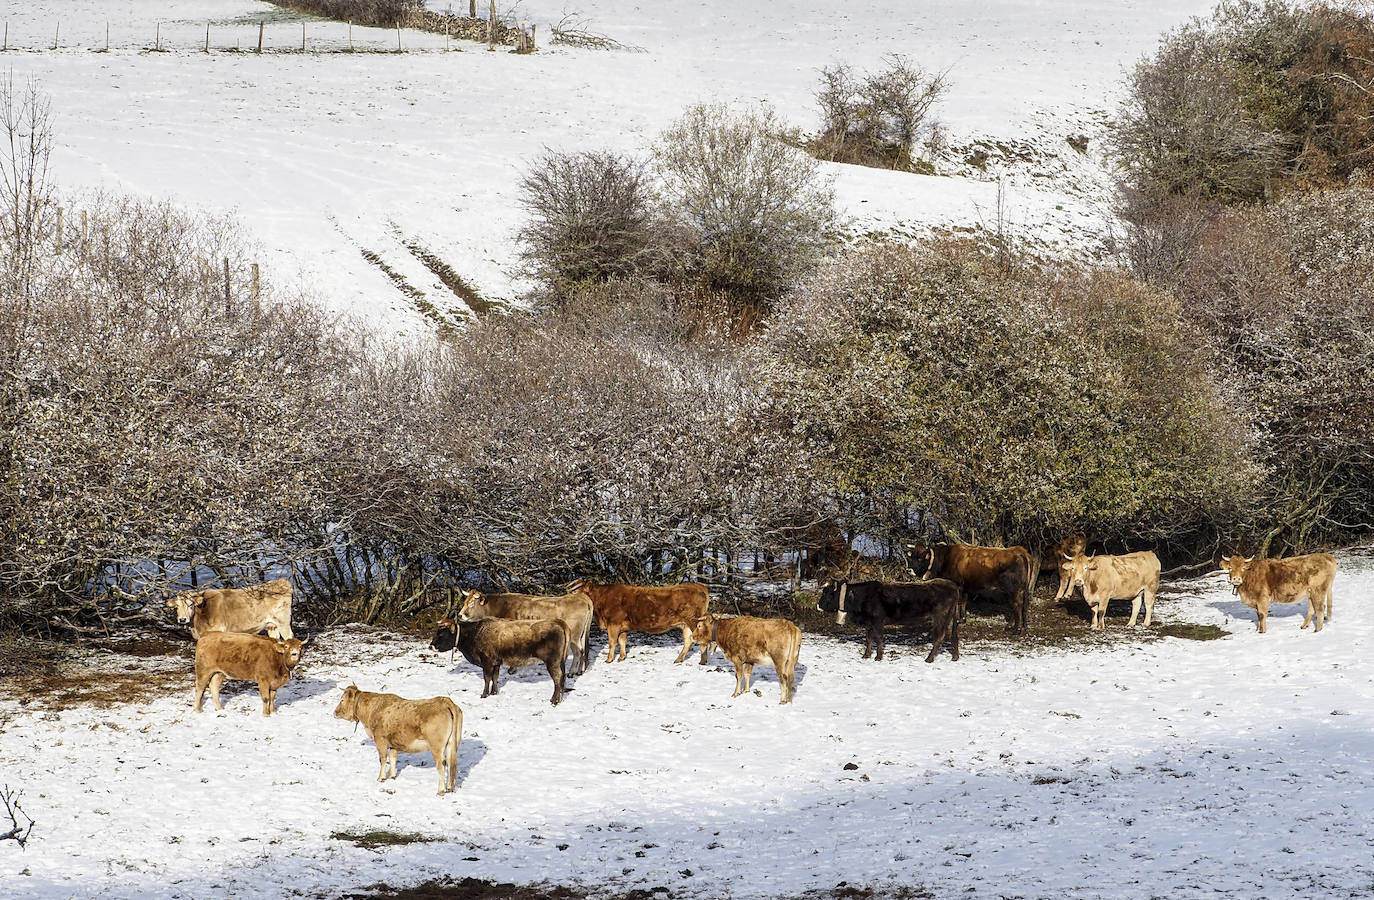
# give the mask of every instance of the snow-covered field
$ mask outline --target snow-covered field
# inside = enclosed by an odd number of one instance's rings
[[[930,226],[997,227],[999,183],[1003,186],[1002,222],[1012,233],[1047,246],[1091,252],[1109,218],[1110,182],[1100,152],[1104,121],[1115,107],[1124,72],[1156,43],[1160,32],[1210,8],[1211,0],[965,0],[826,2],[819,0],[648,2],[605,0],[584,7],[561,0],[521,0],[515,16],[537,26],[541,52],[520,57],[464,41],[447,53],[443,36],[406,32],[403,53],[299,53],[300,20],[253,0],[12,0],[0,3],[11,49],[2,62],[20,82],[34,76],[51,96],[56,117],[55,177],[65,186],[126,190],[238,215],[262,244],[267,277],[288,289],[303,286],[324,301],[399,330],[416,327],[421,319],[393,284],[361,255],[369,249],[440,306],[461,306],[404,246],[407,240],[425,245],[491,298],[515,298],[523,286],[512,237],[522,220],[517,187],[522,171],[545,148],[642,152],[691,102],[772,103],[784,119],[812,132],[820,126],[813,96],[821,67],[839,62],[870,70],[894,52],[949,75],[952,90],[938,111],[955,149],[932,177],[831,165],[840,203],[855,232],[918,233]],[[609,52],[549,46],[547,36],[566,11],[581,12],[590,28],[645,52]],[[347,25],[314,21],[307,26],[313,50],[346,47]],[[395,47],[395,32],[354,28],[355,46],[383,51]],[[963,149],[981,140],[993,146],[985,170],[966,165]],[[222,52],[256,47],[259,20],[266,20],[266,54]],[[1090,137],[1086,156],[1068,146],[1074,135]],[[208,22],[214,53],[202,53]],[[159,26],[164,52],[151,54]]]
[[[399,885],[439,876],[570,884],[617,893],[663,887],[679,898],[786,897],[839,885],[920,886],[936,897],[1358,897],[1374,895],[1374,602],[1374,555],[1342,553],[1332,623],[1319,635],[1300,631],[1301,606],[1278,606],[1265,636],[1218,576],[1169,585],[1155,610],[1164,622],[1217,623],[1231,635],[1208,642],[1126,635],[1120,610],[1108,620],[1112,634],[1076,648],[1023,652],[968,642],[962,660],[924,664],[925,647],[892,640],[884,663],[862,660],[857,640],[806,636],[794,704],[780,707],[772,669],[756,672],[757,693],[730,700],[734,680],[725,663],[672,665],[674,642],[634,640],[628,662],[593,665],[559,708],[548,705],[549,681],[530,669],[503,678],[502,694],[481,701],[479,671],[428,651],[420,639],[345,628],[323,634],[280,696],[278,715],[266,720],[252,686],[229,697],[225,712],[192,713],[190,660],[106,657],[108,668],[181,666],[187,691],[110,709],[49,710],[0,700],[0,759],[38,824],[27,850],[0,842],[0,897],[320,897],[379,882]],[[465,711],[458,792],[438,798],[429,755],[404,756],[398,780],[378,785],[375,751],[363,732],[331,716],[344,685],[419,697],[448,693]],[[415,835],[428,840],[370,851],[333,835],[378,830]]]

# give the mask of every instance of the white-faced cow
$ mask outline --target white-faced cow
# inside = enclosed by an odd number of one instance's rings
[[[693,632],[694,641],[705,646],[716,644],[735,669],[736,685],[732,698],[750,690],[754,664],[771,664],[777,672],[781,688],[781,704],[790,703],[794,692],[796,667],[802,640],[802,632],[795,624],[785,619],[774,618],[766,619],[749,616],[722,618],[708,614],[695,621]]]
[[[284,685],[301,658],[303,643],[297,639],[274,639],[257,635],[229,632],[210,632],[197,641],[195,656],[195,687],[194,710],[200,712],[207,685],[216,709],[223,710],[219,692],[226,678],[257,681],[263,704],[263,716],[269,716],[274,712],[277,691]]]
[[[178,623],[189,624],[193,638],[197,640],[207,632],[236,632],[254,634],[266,629],[271,638],[292,638],[291,618],[292,586],[286,579],[277,579],[262,584],[240,589],[209,589],[201,591],[182,591],[167,600],[167,605],[176,609]]]
[[[1320,632],[1325,621],[1331,618],[1333,598],[1332,587],[1337,568],[1336,558],[1328,553],[1316,553],[1289,558],[1275,559],[1233,556],[1223,560],[1221,567],[1227,574],[1233,589],[1244,604],[1256,610],[1258,633],[1267,632],[1267,617],[1270,604],[1298,602],[1306,598],[1308,605],[1301,628],[1306,629],[1315,619],[1315,631]]]
[[[448,697],[437,697],[424,700],[409,700],[394,694],[360,691],[356,685],[349,685],[334,712],[336,718],[361,723],[376,746],[380,762],[379,783],[396,776],[397,752],[416,753],[427,750],[431,753],[439,778],[439,795],[452,791],[456,787],[458,754],[463,717],[461,709]]]
[[[1080,588],[1092,612],[1091,628],[1105,630],[1105,616],[1110,600],[1132,599],[1132,613],[1127,627],[1135,627],[1143,599],[1145,611],[1144,626],[1148,628],[1151,624],[1153,607],[1158,592],[1161,564],[1156,554],[1150,550],[1122,555],[1099,555],[1087,556],[1081,553],[1064,559],[1074,586]]]
[[[951,660],[959,660],[958,624],[963,603],[962,591],[956,583],[944,578],[915,583],[856,582],[826,582],[817,605],[821,611],[836,613],[837,624],[854,624],[866,628],[866,642],[863,658],[869,658],[876,643],[876,660],[882,661],[884,653],[884,627],[891,625],[908,625],[930,623],[932,647],[925,661],[931,664],[939,653],[946,636],[951,639]]]
[[[687,657],[693,644],[692,631],[695,622],[708,613],[709,595],[705,585],[690,582],[667,586],[636,586],[624,584],[595,584],[584,579],[573,582],[570,589],[587,593],[591,598],[596,619],[608,636],[608,664],[617,658],[625,660],[628,633],[632,631],[658,634],[677,628],[682,631],[683,649],[673,662],[680,663]],[[702,645],[700,665],[707,662],[707,646]]]

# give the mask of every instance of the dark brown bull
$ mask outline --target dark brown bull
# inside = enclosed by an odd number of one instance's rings
[[[483,698],[499,693],[499,670],[502,665],[517,666],[532,658],[543,662],[555,686],[551,701],[555,706],[561,701],[565,688],[565,664],[570,642],[567,626],[559,619],[531,620],[515,620],[492,618],[461,624],[451,618],[441,620],[430,647],[441,652],[457,650],[470,663],[482,669],[484,678]]]
[[[927,549],[924,577],[928,579],[946,579],[960,586],[967,598],[991,599],[1006,604],[1008,611],[1008,624],[1013,631],[1023,633],[1027,630],[1030,598],[1034,589],[1038,566],[1024,546],[1002,548],[939,544]]]
[[[837,624],[856,624],[866,629],[867,638],[863,658],[869,658],[876,643],[876,660],[881,661],[884,653],[883,629],[887,626],[930,623],[932,647],[925,661],[933,663],[947,635],[951,638],[951,660],[959,660],[958,622],[963,603],[960,587],[949,580],[937,579],[918,583],[849,582],[829,582],[824,585],[818,603],[818,610],[837,613]]]

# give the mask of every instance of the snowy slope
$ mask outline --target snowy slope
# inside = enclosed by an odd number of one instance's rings
[[[482,45],[454,42],[447,53],[443,36],[406,32],[403,53],[299,53],[300,19],[251,0],[42,0],[0,3],[12,50],[4,59],[18,80],[34,76],[52,97],[57,120],[56,176],[66,187],[97,186],[176,198],[187,205],[237,212],[261,242],[269,278],[398,329],[420,321],[402,293],[360,253],[370,249],[434,303],[456,303],[406,251],[395,234],[420,239],[489,297],[515,297],[523,284],[512,238],[523,216],[516,202],[519,174],[543,148],[641,151],[693,101],[774,104],[784,119],[811,131],[819,127],[813,96],[820,67],[843,61],[864,70],[897,52],[951,76],[952,92],[939,110],[954,148],[1001,144],[984,171],[964,164],[957,151],[941,164],[949,175],[930,177],[829,165],[854,232],[917,233],[929,226],[996,226],[999,181],[1004,185],[1003,226],[1047,246],[1091,253],[1108,219],[1109,185],[1098,140],[1126,69],[1155,44],[1160,32],[1210,8],[1205,0],[1072,0],[908,3],[891,0],[844,4],[805,0],[751,4],[714,0],[665,4],[610,0],[579,9],[560,0],[525,0],[515,15],[537,26],[544,48],[532,57],[486,52]],[[592,28],[645,52],[607,52],[546,46],[549,29],[568,10],[581,12]],[[313,21],[308,26],[311,50],[346,47],[346,25]],[[391,50],[395,32],[355,28],[358,49]],[[266,20],[267,54],[221,52],[256,46],[259,20]],[[1068,146],[1072,134],[1090,137],[1086,156]],[[201,53],[208,21],[215,53]],[[151,54],[160,20],[163,52]]]
[[[755,676],[759,693],[730,700],[733,678],[723,664],[673,666],[673,641],[633,639],[626,663],[592,665],[560,707],[548,706],[548,679],[529,670],[503,678],[501,695],[481,701],[478,670],[429,653],[419,639],[348,628],[325,633],[280,696],[278,716],[264,720],[252,686],[229,697],[225,712],[191,712],[189,660],[107,659],[106,666],[182,666],[188,692],[135,705],[56,712],[0,700],[0,759],[39,824],[27,851],[0,841],[0,896],[241,897],[320,896],[379,882],[399,885],[437,876],[570,883],[616,892],[665,886],[678,898],[782,897],[841,884],[924,885],[937,897],[1350,897],[1374,892],[1369,803],[1374,773],[1374,556],[1341,554],[1333,622],[1319,635],[1299,631],[1301,606],[1277,607],[1266,636],[1217,576],[1169,586],[1156,610],[1162,620],[1221,624],[1231,636],[1208,642],[1127,635],[1120,615],[1109,618],[1110,634],[1082,648],[1017,652],[966,643],[963,659],[924,664],[925,647],[892,640],[884,663],[860,660],[860,642],[806,636],[795,702],[781,707],[771,669]],[[377,785],[375,752],[363,732],[331,716],[344,685],[418,697],[449,693],[466,712],[458,792],[439,799],[428,755],[404,756],[398,780]],[[330,836],[379,829],[432,840],[370,851]]]

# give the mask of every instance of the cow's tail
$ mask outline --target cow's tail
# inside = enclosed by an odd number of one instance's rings
[[[450,727],[444,746],[443,754],[449,769],[447,776],[447,783],[456,787],[458,750],[461,742],[462,713],[458,706],[450,699],[449,709]]]
[[[1024,560],[1026,568],[1026,593],[1020,614],[1019,630],[1024,634],[1028,629],[1028,623],[1031,604],[1035,594],[1035,590],[1040,568],[1039,562],[1040,556],[1031,554],[1028,548]]]

